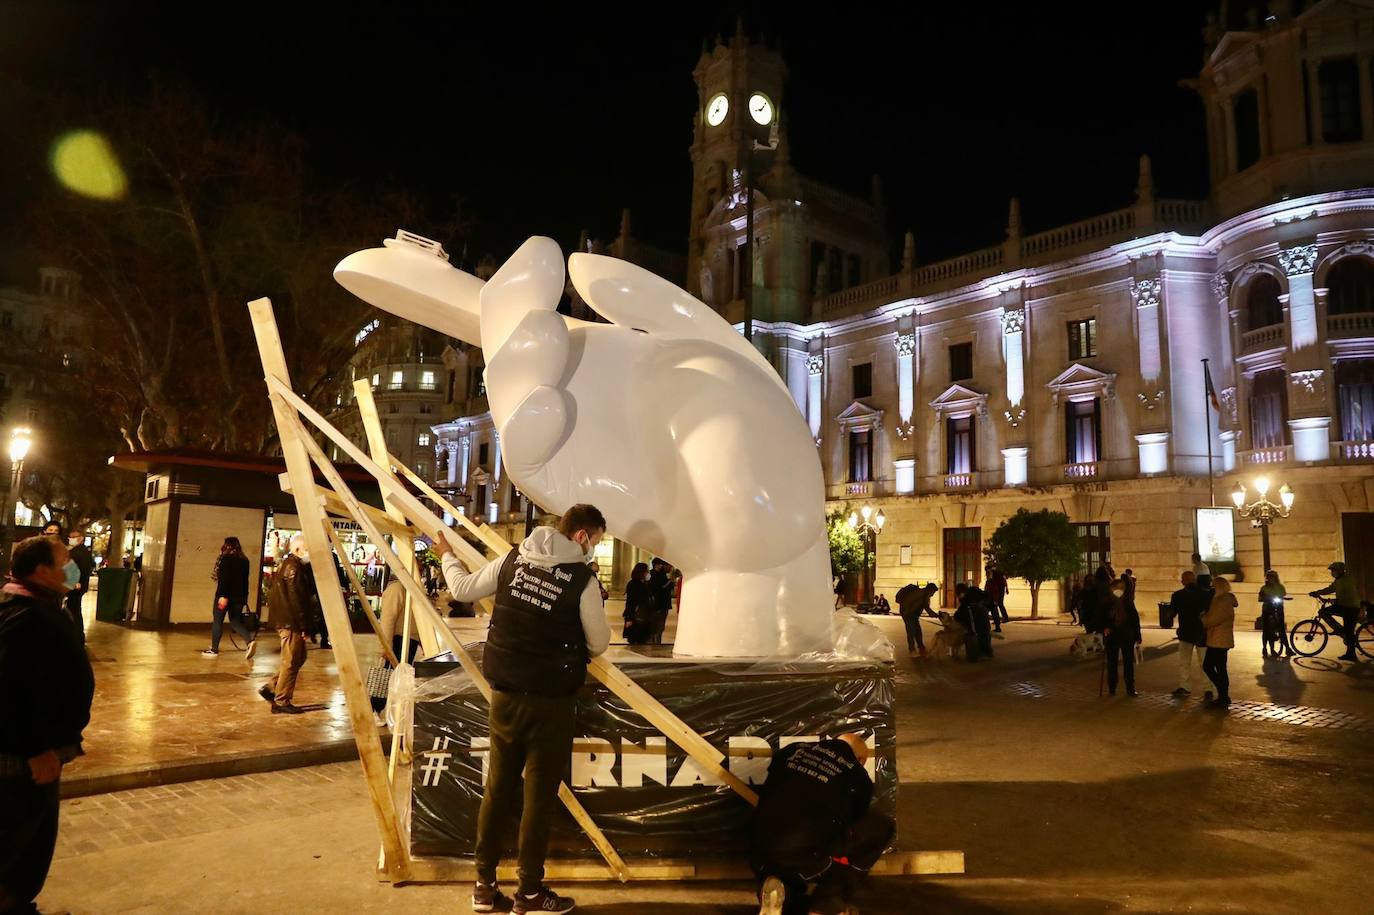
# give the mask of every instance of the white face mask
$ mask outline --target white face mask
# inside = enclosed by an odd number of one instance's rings
[[[78,537],[74,537],[69,539],[69,545],[73,547],[78,546],[82,544],[82,538]]]

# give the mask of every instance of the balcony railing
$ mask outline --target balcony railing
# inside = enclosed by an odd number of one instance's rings
[[[1282,345],[1283,331],[1282,323],[1269,326],[1246,332],[1242,334],[1242,352],[1250,352]]]
[[[1347,463],[1374,463],[1374,442],[1366,441],[1343,441],[1333,443],[1333,450],[1338,460]]]
[[[1097,462],[1078,462],[1064,465],[1063,473],[1065,478],[1071,480],[1093,479],[1098,476],[1099,467]]]
[[[850,482],[845,485],[845,492],[846,496],[857,497],[865,497],[873,494],[873,485],[871,481],[865,481],[861,482]]]
[[[1374,313],[1365,312],[1329,316],[1327,320],[1327,333],[1329,338],[1336,338],[1366,336],[1374,336]]]
[[[1268,465],[1285,463],[1290,461],[1292,457],[1292,445],[1264,448],[1238,452],[1237,456],[1239,463],[1251,465]]]
[[[947,474],[944,478],[944,487],[947,489],[973,489],[975,474],[971,473],[957,473],[955,474]]]

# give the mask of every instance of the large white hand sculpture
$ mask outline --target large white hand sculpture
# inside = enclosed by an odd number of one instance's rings
[[[623,260],[579,253],[568,264],[574,287],[610,324],[576,321],[554,311],[565,286],[561,251],[553,240],[538,237],[528,240],[486,284],[450,266],[435,250],[401,240],[350,255],[334,271],[339,282],[374,306],[483,347],[487,393],[507,472],[518,488],[547,510],[560,512],[579,502],[593,503],[607,516],[610,534],[664,558],[682,570],[685,580],[674,653],[694,657],[788,656],[830,647],[832,612],[822,473],[808,427],[779,377],[762,356],[714,311],[672,284]]]

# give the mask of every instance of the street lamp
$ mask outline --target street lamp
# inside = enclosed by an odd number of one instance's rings
[[[872,569],[868,556],[876,554],[876,538],[885,523],[885,513],[879,508],[875,514],[870,505],[863,505],[859,512],[851,512],[848,518],[848,526],[862,533],[864,546],[863,561],[864,584],[863,595],[871,606],[873,602],[872,585]],[[862,608],[862,599],[859,604]]]
[[[1243,483],[1238,481],[1230,496],[1241,518],[1250,518],[1252,527],[1260,528],[1262,535],[1263,563],[1263,571],[1268,572],[1271,568],[1270,559],[1269,526],[1275,518],[1285,518],[1289,516],[1295,497],[1294,492],[1286,483],[1282,484],[1278,493],[1281,504],[1276,504],[1266,499],[1271,483],[1267,477],[1262,476],[1255,479],[1254,486],[1258,498],[1253,502],[1246,504],[1247,491]]]
[[[11,477],[8,495],[8,503],[3,514],[4,534],[0,551],[0,570],[8,570],[9,555],[14,533],[18,525],[18,504],[21,494],[22,466],[32,444],[32,431],[26,427],[17,427],[12,430],[8,451],[11,464]]]

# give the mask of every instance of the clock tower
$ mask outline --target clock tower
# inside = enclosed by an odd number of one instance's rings
[[[691,156],[693,172],[687,279],[688,289],[724,313],[726,304],[741,298],[739,259],[744,240],[742,231],[723,246],[712,244],[708,225],[713,213],[719,218],[722,205],[728,210],[737,208],[742,230],[745,199],[742,188],[752,151],[753,174],[748,176],[756,188],[762,184],[762,173],[773,165],[775,155],[770,147],[778,143],[778,120],[787,70],[779,53],[765,45],[750,41],[740,20],[735,35],[728,43],[718,39],[713,47],[703,52],[693,73],[698,91]],[[764,272],[759,269],[764,252],[756,249],[754,286],[765,285]],[[756,223],[755,234],[760,235],[763,227]]]

